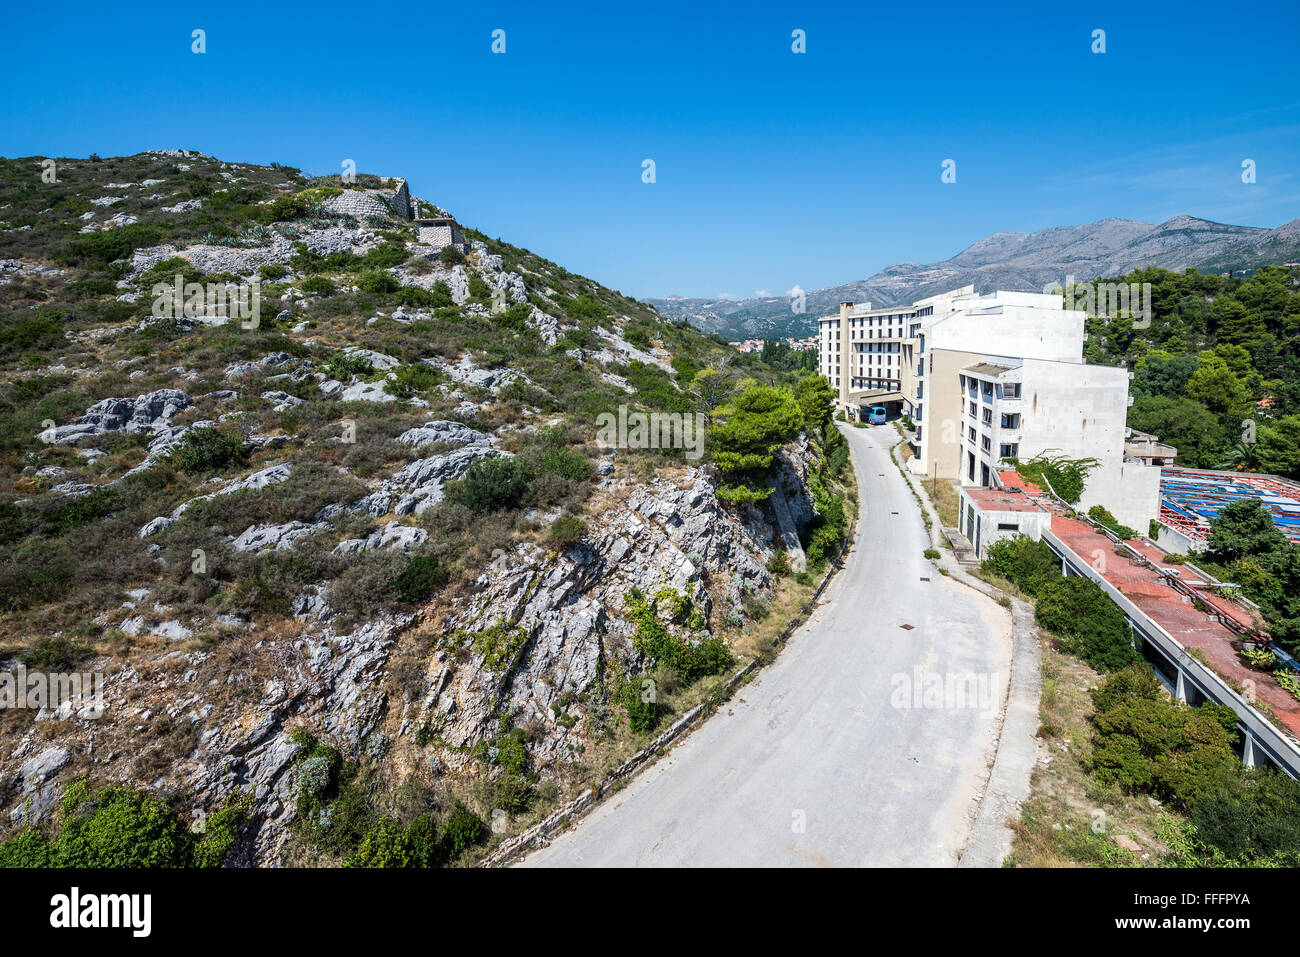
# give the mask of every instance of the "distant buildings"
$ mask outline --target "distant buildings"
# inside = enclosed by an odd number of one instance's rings
[[[1100,464],[1088,479],[1081,506],[1104,505],[1123,523],[1143,530],[1159,510],[1159,468],[1149,463],[1155,456],[1126,455],[1128,372],[1123,368],[1088,365],[1082,361],[1085,312],[1065,309],[1060,295],[1001,291],[980,297],[968,286],[908,305],[876,310],[842,302],[839,315],[819,319],[819,370],[839,392],[838,406],[856,421],[868,407],[879,405],[912,421],[910,469],[928,476],[959,481],[964,486],[993,487],[1003,458],[1028,459],[1043,451],[1075,458],[1097,458]]]
[[[787,337],[776,341],[783,342],[795,351],[806,351],[818,349],[818,339],[815,335],[803,338]],[[769,340],[759,339],[748,339],[731,343],[739,352],[748,353],[761,352],[764,342]]]

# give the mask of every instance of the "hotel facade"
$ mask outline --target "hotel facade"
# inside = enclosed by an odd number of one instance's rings
[[[1123,523],[1142,529],[1159,513],[1159,468],[1125,454],[1129,375],[1125,368],[1088,365],[1083,360],[1085,312],[1065,309],[1061,295],[1001,291],[981,296],[970,285],[904,306],[876,309],[841,302],[839,314],[818,319],[819,370],[837,391],[837,408],[851,420],[864,419],[866,410],[877,405],[910,421],[908,467],[918,474],[960,482],[964,486],[995,486],[1001,461],[1010,457],[1026,459],[1043,452],[1098,459],[1100,464],[1089,478],[1081,505],[1103,504]]]

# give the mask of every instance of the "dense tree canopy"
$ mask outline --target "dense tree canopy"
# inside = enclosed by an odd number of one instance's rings
[[[1143,325],[1127,315],[1089,318],[1086,356],[1090,362],[1129,365],[1133,370],[1129,426],[1156,434],[1179,449],[1178,465],[1269,471],[1300,479],[1300,269],[1266,265],[1248,277],[1206,274],[1191,269],[1182,274],[1160,269],[1143,269],[1107,281],[1151,284],[1151,323]]]

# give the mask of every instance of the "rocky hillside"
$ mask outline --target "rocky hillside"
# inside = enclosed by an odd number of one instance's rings
[[[787,395],[784,373],[533,254],[466,228],[463,242],[421,245],[400,180],[307,178],[291,167],[236,164],[185,151],[156,151],[129,157],[54,160],[55,183],[40,156],[0,162],[0,671],[102,673],[103,715],[80,705],[0,709],[0,782],[11,863],[68,861],[69,821],[91,821],[112,802],[159,802],[190,834],[219,819],[226,836],[206,863],[465,863],[595,782],[675,714],[707,698],[728,673],[765,650],[813,576],[795,573],[807,545],[812,573],[846,523],[834,427],[787,428],[767,476],[773,496],[746,505],[717,497],[718,468],[679,449],[606,448],[597,442],[597,416],[618,408],[727,417],[727,395]],[[434,202],[409,198],[428,215],[446,215]]]
[[[667,317],[685,320],[731,341],[754,337],[808,336],[816,333],[816,317],[836,313],[840,301],[869,302],[878,308],[902,304],[972,283],[978,292],[1008,291],[1041,291],[1050,284],[1063,284],[1070,275],[1081,281],[1117,276],[1145,266],[1180,271],[1191,268],[1215,272],[1252,269],[1262,265],[1300,260],[1300,219],[1270,230],[1221,224],[1181,215],[1159,225],[1113,218],[1079,226],[1057,227],[1030,233],[999,233],[978,241],[950,259],[926,265],[898,262],[864,280],[807,292],[805,312],[794,314],[789,296],[729,301],[679,298],[646,300]]]

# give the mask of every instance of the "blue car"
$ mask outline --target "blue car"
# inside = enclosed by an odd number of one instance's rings
[[[870,407],[867,418],[868,424],[883,424],[886,420],[886,413],[884,408],[880,406]]]

